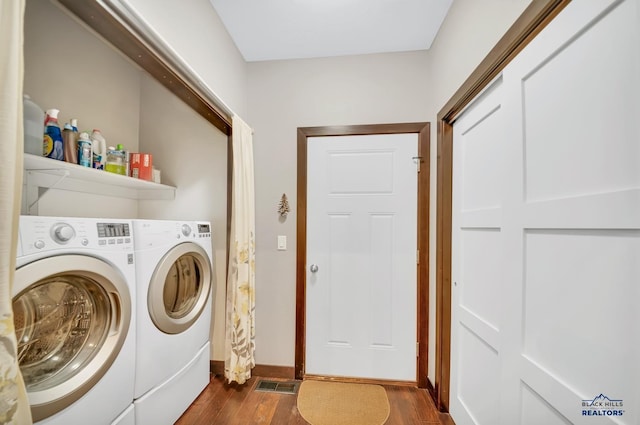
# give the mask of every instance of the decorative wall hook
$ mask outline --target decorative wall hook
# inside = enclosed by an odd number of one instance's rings
[[[290,210],[289,203],[286,194],[283,193],[281,199],[279,203],[278,211],[280,215],[280,217],[286,218],[287,215]]]

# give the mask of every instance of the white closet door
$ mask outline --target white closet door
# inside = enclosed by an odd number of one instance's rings
[[[503,72],[502,76],[454,124],[454,234],[453,257],[452,355],[451,414],[457,424],[640,424],[640,317],[637,306],[640,296],[640,37],[640,1],[579,0],[571,3]],[[468,175],[482,168],[483,181]]]
[[[453,288],[452,293],[451,382],[450,413],[458,425],[475,424],[498,424],[501,389],[500,376],[503,359],[500,345],[503,338],[501,332],[504,300],[502,276],[505,256],[502,230],[505,169],[504,154],[508,141],[505,136],[502,102],[502,79],[498,78],[474,103],[454,125],[454,141],[452,275]]]

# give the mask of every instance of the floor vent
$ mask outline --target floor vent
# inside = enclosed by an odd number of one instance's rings
[[[255,391],[270,392],[285,394],[296,394],[300,383],[299,381],[280,381],[260,380],[255,387]]]

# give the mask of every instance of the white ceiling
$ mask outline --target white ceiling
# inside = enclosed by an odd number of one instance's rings
[[[255,61],[336,56],[375,53],[421,50],[429,48],[453,0],[210,0],[241,53],[246,61]]]

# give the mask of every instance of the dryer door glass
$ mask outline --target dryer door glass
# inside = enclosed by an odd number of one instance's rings
[[[160,331],[170,334],[177,334],[185,331],[194,323],[205,309],[211,292],[212,280],[212,264],[206,251],[200,246],[191,242],[186,242],[177,245],[164,255],[156,267],[150,281],[147,299],[149,314],[154,324]]]
[[[109,298],[105,290],[96,282],[86,277],[69,274],[61,274],[38,281],[13,299],[14,320],[18,344],[18,354],[21,371],[28,391],[39,391],[54,387],[66,381],[80,371],[91,361],[102,346],[107,336],[112,315]]]
[[[199,260],[191,254],[185,254],[176,259],[170,268],[165,280],[163,291],[163,297],[166,314],[173,319],[178,319],[184,317],[192,311],[201,294],[203,283],[203,274]]]

